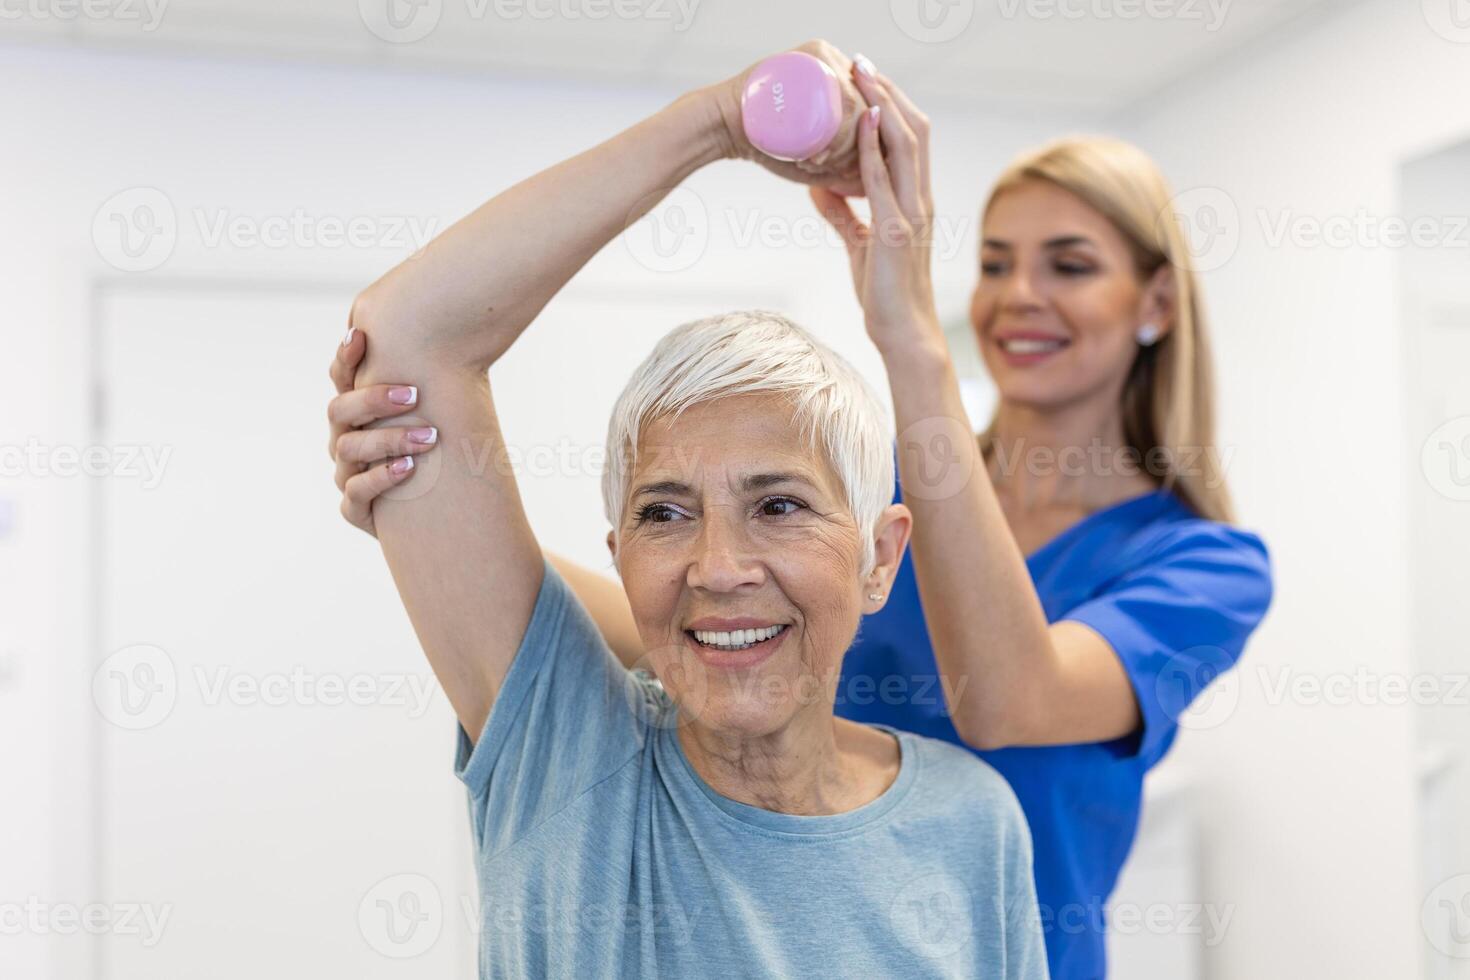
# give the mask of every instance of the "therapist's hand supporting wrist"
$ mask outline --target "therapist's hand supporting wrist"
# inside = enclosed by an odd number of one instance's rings
[[[870,107],[859,126],[858,140],[861,180],[871,208],[871,224],[862,223],[843,196],[828,188],[814,187],[810,193],[818,209],[843,238],[849,256],[854,285],[864,311],[867,333],[886,359],[936,355],[945,349],[934,301],[930,268],[933,219],[929,172],[929,121],[891,81],[878,75],[861,55],[851,76]]]

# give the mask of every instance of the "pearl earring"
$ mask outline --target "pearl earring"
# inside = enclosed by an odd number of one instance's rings
[[[883,593],[869,593],[868,598],[873,601],[877,601],[883,598]]]
[[[1142,346],[1148,347],[1157,342],[1161,335],[1158,326],[1152,323],[1145,323],[1138,328],[1136,335],[1137,342]]]

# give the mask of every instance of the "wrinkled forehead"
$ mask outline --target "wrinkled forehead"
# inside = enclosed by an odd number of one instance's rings
[[[790,402],[769,392],[725,397],[687,407],[678,417],[664,416],[642,427],[631,477],[630,498],[647,485],[676,485],[694,493],[768,490],[779,482],[807,484],[811,492],[835,493],[841,483],[820,443],[801,431]]]

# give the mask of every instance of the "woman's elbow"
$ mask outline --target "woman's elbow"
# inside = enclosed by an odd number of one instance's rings
[[[372,349],[367,353],[382,355],[394,348],[398,337],[406,328],[405,318],[395,312],[398,306],[387,293],[383,285],[384,280],[380,279],[357,294],[353,299],[349,314],[349,326],[369,336]]]
[[[962,742],[969,748],[980,751],[992,751],[1010,747],[1019,744],[1020,740],[1015,728],[1008,719],[994,712],[985,712],[972,715],[952,717],[952,722]]]
[[[355,295],[349,313],[349,326],[367,336],[367,348],[357,385],[380,382],[401,383],[420,380],[428,369],[439,366],[430,362],[435,351],[443,350],[421,315],[416,322],[412,314],[412,306],[393,294],[393,287],[381,279]]]
[[[484,373],[508,348],[513,338],[489,313],[472,321],[451,308],[436,304],[434,297],[423,293],[420,284],[398,284],[389,274],[356,295],[349,314],[351,326],[368,336],[368,360],[378,375],[392,374],[398,381],[443,368]]]
[[[356,293],[353,299],[348,314],[348,324],[351,329],[370,338],[372,349],[367,354],[377,354],[379,347],[386,346],[391,332],[384,320],[382,304],[376,291],[377,282]]]

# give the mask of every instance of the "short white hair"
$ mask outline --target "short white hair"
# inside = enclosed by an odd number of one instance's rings
[[[785,392],[792,404],[794,418],[811,454],[824,453],[841,481],[848,507],[859,529],[861,548],[860,571],[866,576],[876,560],[874,534],[877,521],[894,498],[893,418],[870,384],[845,359],[784,316],[763,310],[729,312],[685,323],[666,334],[634,372],[614,406],[608,430],[602,488],[606,516],[613,529],[620,529],[636,461],[640,430],[660,419],[676,419],[688,407],[725,396],[757,392]]]

